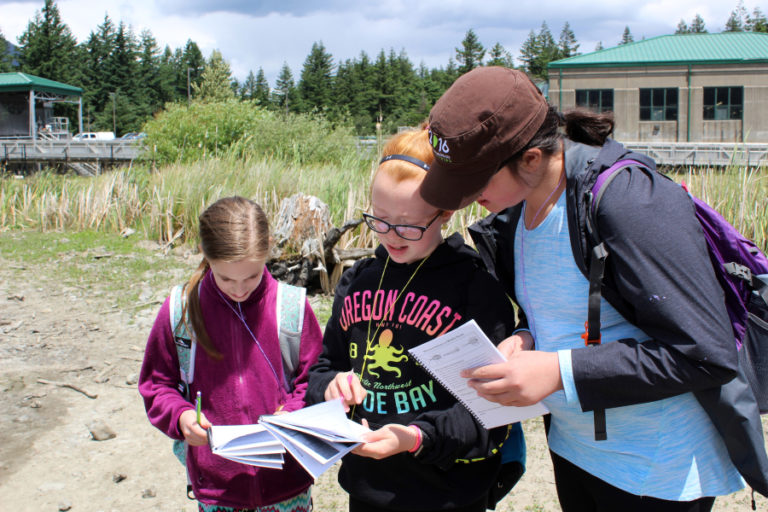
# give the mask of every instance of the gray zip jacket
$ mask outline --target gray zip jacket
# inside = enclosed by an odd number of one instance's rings
[[[604,298],[630,322],[643,330],[651,339],[641,343],[634,339],[625,339],[609,344],[572,350],[572,361],[575,384],[582,410],[590,411],[653,401],[688,392],[693,392],[723,438],[733,463],[751,487],[764,495],[768,495],[768,463],[760,418],[755,399],[740,368],[731,326],[724,305],[723,293],[715,277],[702,232],[694,213],[693,205],[683,188],[659,173],[632,167],[618,174],[603,195],[597,215],[597,229],[609,252],[601,291]],[[655,164],[648,157],[630,152],[620,144],[609,139],[603,147],[595,147],[567,142],[565,151],[567,210],[570,240],[575,262],[587,279],[592,245],[586,226],[587,209],[590,204],[588,193],[600,172],[619,160],[629,158],[640,161],[655,170]],[[522,205],[517,205],[482,220],[470,227],[470,233],[487,267],[501,282],[514,301],[514,237]],[[522,316],[518,327],[525,327],[528,321]]]

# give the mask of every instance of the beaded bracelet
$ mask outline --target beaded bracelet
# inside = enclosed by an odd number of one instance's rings
[[[420,428],[416,425],[409,425],[409,427],[414,429],[416,433],[417,438],[416,442],[412,448],[407,451],[410,453],[414,453],[418,450],[421,445],[422,441],[422,433]]]

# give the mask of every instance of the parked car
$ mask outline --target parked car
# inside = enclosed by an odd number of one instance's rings
[[[146,137],[146,133],[142,132],[129,132],[120,137],[121,140],[140,140]]]
[[[73,138],[73,140],[89,141],[96,140],[114,140],[115,136],[114,132],[85,132],[77,134]]]

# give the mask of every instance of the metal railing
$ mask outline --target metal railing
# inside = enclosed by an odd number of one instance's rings
[[[628,149],[648,155],[655,160],[658,165],[669,166],[711,166],[718,167],[731,165],[753,167],[768,166],[768,144],[754,143],[702,143],[622,142]]]
[[[112,140],[96,140],[86,141],[43,139],[2,139],[0,143],[0,159],[6,162],[67,162],[72,161],[93,162],[102,160],[115,161],[129,161],[137,158],[144,149],[134,141],[116,139]]]

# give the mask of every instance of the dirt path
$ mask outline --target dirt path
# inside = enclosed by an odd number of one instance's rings
[[[56,277],[56,266],[25,266],[20,262],[0,259],[0,390],[2,394],[0,424],[4,442],[0,443],[0,488],[1,510],[28,511],[193,511],[197,508],[184,497],[185,479],[182,468],[170,452],[170,441],[148,424],[135,382],[140,366],[143,347],[156,310],[168,287],[188,271],[191,263],[181,260],[176,270],[168,273],[167,284],[145,293],[149,307],[124,310],[113,308],[114,298],[94,282],[79,286],[63,285]],[[550,463],[539,421],[527,423],[528,473],[496,510],[509,511],[558,511]],[[335,482],[335,471],[328,471],[314,488],[317,511],[346,511],[346,495]],[[744,491],[718,501],[715,510],[723,512],[748,510],[748,493]],[[95,442],[90,430],[98,422],[115,432],[115,438]],[[759,497],[758,508],[768,509],[768,501]],[[41,381],[71,385],[82,391]]]

